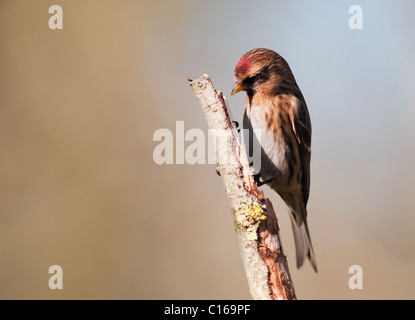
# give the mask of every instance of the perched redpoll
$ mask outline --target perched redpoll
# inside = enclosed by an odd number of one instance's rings
[[[243,118],[243,128],[253,132],[251,144],[257,140],[261,145],[261,164],[259,173],[256,178],[259,185],[266,183],[279,194],[289,208],[296,249],[297,268],[301,267],[308,256],[313,268],[317,273],[317,266],[308,228],[306,206],[309,198],[310,178],[311,132],[311,122],[306,103],[287,62],[277,53],[268,49],[253,49],[245,54],[239,61],[234,69],[235,85],[232,95],[240,91],[246,91],[247,94]],[[254,137],[260,132],[261,137]]]

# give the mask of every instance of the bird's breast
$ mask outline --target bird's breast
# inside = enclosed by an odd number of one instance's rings
[[[272,185],[277,189],[282,190],[289,189],[294,181],[298,181],[299,171],[296,164],[299,163],[298,158],[298,147],[289,121],[289,117],[285,110],[275,107],[271,104],[252,104],[245,108],[243,123],[243,128],[253,133],[249,146],[251,152],[257,150],[261,149],[260,157],[260,173],[263,180],[273,179]],[[258,168],[258,159],[256,165],[254,162],[254,167]]]

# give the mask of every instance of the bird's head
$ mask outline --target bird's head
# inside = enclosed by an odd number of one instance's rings
[[[277,92],[283,78],[292,75],[287,62],[277,53],[269,49],[260,48],[258,49],[254,49],[249,51],[240,58],[234,70],[234,87],[231,93],[233,95],[241,91],[246,91],[248,95],[253,95],[258,92],[263,93],[268,93]]]

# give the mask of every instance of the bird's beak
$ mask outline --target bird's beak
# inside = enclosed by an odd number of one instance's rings
[[[244,84],[240,83],[236,83],[231,93],[231,95],[233,95],[237,93],[246,89],[246,86]]]

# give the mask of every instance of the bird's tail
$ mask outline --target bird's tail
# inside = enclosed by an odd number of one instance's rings
[[[300,225],[297,224],[294,218],[295,214],[294,212],[291,212],[290,217],[294,236],[296,251],[296,256],[297,268],[300,268],[304,263],[304,262],[308,256],[308,258],[315,272],[317,273],[317,267],[314,252],[311,241],[306,218],[302,219],[302,221]]]

